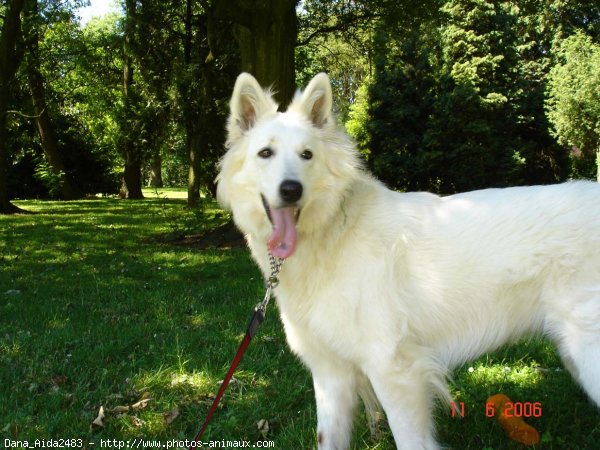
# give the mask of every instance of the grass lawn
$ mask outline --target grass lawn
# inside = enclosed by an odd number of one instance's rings
[[[201,214],[185,210],[185,193],[163,189],[158,195],[147,190],[145,201],[102,199],[70,202],[18,201],[19,206],[37,214],[0,217],[0,446],[33,439],[80,439],[86,449],[100,448],[101,439],[124,443],[137,437],[158,442],[191,439],[200,426],[242,337],[251,311],[263,294],[262,281],[245,248],[203,250],[170,242],[176,237],[220,224],[227,218],[210,203]],[[456,401],[464,403],[465,418],[453,420],[447,407],[436,408],[438,439],[453,449],[518,449],[523,447],[509,439],[495,419],[486,417],[485,402],[488,396],[503,392],[517,402],[541,403],[541,416],[526,419],[541,432],[542,441],[535,449],[596,449],[600,440],[600,413],[568,376],[551,346],[539,339],[508,347],[455,371],[452,388]],[[278,450],[315,448],[316,417],[310,375],[288,350],[274,305],[252,343],[203,440],[272,440]],[[353,441],[356,449],[393,449],[393,439],[383,424],[380,438],[372,439],[361,412]],[[101,407],[106,414],[100,425],[91,426]],[[260,420],[268,421],[268,430],[257,427]]]

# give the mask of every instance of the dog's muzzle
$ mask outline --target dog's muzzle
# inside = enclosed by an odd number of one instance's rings
[[[296,248],[297,236],[296,224],[299,216],[300,209],[296,203],[301,199],[303,192],[303,187],[300,182],[292,180],[285,180],[280,184],[279,193],[282,202],[282,207],[278,208],[272,208],[265,196],[261,194],[261,199],[266,213],[272,225],[272,233],[267,242],[269,250],[274,256],[281,258],[286,258],[292,255]]]

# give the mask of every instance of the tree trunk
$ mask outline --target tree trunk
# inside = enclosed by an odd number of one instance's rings
[[[188,128],[188,135],[187,140],[189,160],[188,183],[187,208],[196,208],[200,206],[200,187],[201,153],[201,140],[199,130],[197,125],[190,125]]]
[[[8,134],[7,123],[8,97],[7,86],[4,85],[3,80],[0,80],[0,214],[10,214],[20,212],[20,208],[14,205],[10,201],[10,196],[8,190],[8,171],[10,164],[10,155],[7,143]]]
[[[241,54],[242,70],[252,73],[263,86],[272,86],[275,91],[275,98],[285,109],[295,93],[295,72],[294,57],[297,28],[297,22],[295,8],[298,0],[213,0],[210,7],[204,10],[203,20],[198,21],[200,29],[196,34],[192,33],[192,1],[187,0],[186,5],[184,44],[184,61],[190,72],[181,88],[181,94],[184,99],[195,99],[187,107],[185,124],[189,159],[188,192],[188,207],[193,208],[200,204],[199,188],[202,182],[201,164],[209,144],[205,134],[209,128],[209,102],[213,94],[214,84],[214,62],[217,20],[235,24],[235,34]],[[193,36],[206,37],[202,42],[198,37],[198,42],[192,45]],[[201,89],[193,89],[192,79]],[[191,56],[194,49],[198,51],[200,55]],[[199,61],[199,64],[191,64],[193,59]]]
[[[280,105],[280,109],[286,109],[295,92],[295,61],[294,57],[297,32],[296,0],[221,0],[215,2],[216,14],[220,17],[233,21],[236,25],[235,32],[241,55],[242,70],[253,74],[262,86],[272,86],[275,92],[275,99]]]
[[[32,71],[36,73],[29,73],[28,76],[34,108],[36,125],[45,157],[54,174],[59,177],[60,183],[60,197],[65,200],[71,200],[83,197],[82,193],[72,180],[64,164],[57,139],[49,116],[45,99],[43,82],[41,78],[41,73],[35,68],[28,68],[28,71]]]
[[[24,0],[10,0],[6,3],[0,38],[0,214],[8,214],[22,211],[10,202],[10,196],[8,190],[8,172],[10,164],[10,154],[7,141],[8,135],[8,122],[7,113],[9,109],[10,87],[22,58],[22,52],[18,44],[21,31],[21,14],[24,4]]]
[[[185,25],[186,29],[184,45],[184,60],[188,72],[184,92],[195,100],[187,105],[186,114],[186,142],[189,160],[187,208],[196,208],[201,205],[200,188],[202,181],[202,167],[203,155],[207,154],[208,142],[206,134],[210,128],[208,124],[209,102],[213,100],[212,96],[213,86],[214,56],[216,50],[212,48],[215,39],[211,33],[214,31],[214,10],[204,10],[204,15],[196,22],[200,29],[194,34],[192,28],[192,15],[191,0],[187,0]],[[196,42],[193,42],[193,35],[197,35]],[[196,52],[192,58],[192,47]],[[193,64],[195,58],[198,62]]]
[[[143,199],[144,197],[142,191],[142,178],[141,169],[142,163],[141,158],[138,153],[132,138],[128,137],[126,139],[124,150],[125,163],[121,189],[120,192],[120,197],[124,199]]]
[[[163,188],[162,169],[162,159],[158,150],[151,160],[150,165],[150,186],[156,188]]]
[[[60,179],[60,195],[65,201],[79,198],[83,195],[71,178],[64,163],[59,144],[49,115],[46,101],[44,80],[40,70],[39,43],[39,34],[35,24],[38,13],[38,5],[37,0],[31,0],[27,13],[29,21],[29,29],[23,33],[26,35],[26,70],[33,103],[36,124],[42,147],[48,163],[54,174]]]
[[[198,113],[195,106],[200,99],[196,98],[193,80],[194,76],[192,62],[192,40],[194,34],[192,28],[192,0],[186,0],[186,13],[184,22],[185,32],[183,45],[184,51],[184,61],[186,73],[184,83],[182,83],[180,94],[185,99],[191,97],[196,99],[192,102],[184,101],[184,119],[186,134],[186,145],[189,161],[187,199],[187,208],[197,208],[200,203],[200,197],[199,193],[200,179],[199,175],[201,158]]]
[[[121,125],[123,152],[125,163],[123,181],[120,194],[121,198],[130,199],[143,199],[142,186],[142,158],[140,148],[136,145],[135,138],[136,134],[135,129],[136,127],[134,118],[133,99],[132,87],[134,74],[131,41],[134,38],[136,6],[136,0],[126,0],[125,5],[126,9],[124,33],[123,54],[123,88],[125,116]]]
[[[212,101],[213,83],[213,68],[212,49],[209,47],[205,49],[206,56],[203,63],[200,67],[199,73],[201,81],[200,98],[200,106],[192,136],[190,151],[190,165],[188,181],[188,208],[194,208],[200,206],[200,187],[202,178],[201,171],[202,156],[208,152],[208,143],[209,139],[207,134],[210,127],[208,117],[210,107],[208,102]],[[206,19],[210,22],[213,18]]]

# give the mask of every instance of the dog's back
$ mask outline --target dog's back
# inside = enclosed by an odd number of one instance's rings
[[[415,327],[437,339],[441,356],[452,367],[528,332],[542,330],[555,337],[564,332],[558,324],[576,311],[581,301],[591,301],[598,312],[597,319],[600,324],[600,184],[589,182],[572,182],[559,185],[484,190],[442,198],[422,218],[422,227],[407,250],[411,256],[400,264],[407,264],[411,273],[408,290],[412,299],[426,298],[427,313],[417,314],[413,318],[423,318],[423,323],[415,323]]]

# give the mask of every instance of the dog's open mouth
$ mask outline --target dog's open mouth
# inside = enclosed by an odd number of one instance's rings
[[[272,232],[267,242],[268,248],[272,255],[281,258],[287,258],[293,254],[295,250],[297,241],[297,234],[296,225],[300,210],[298,207],[294,206],[279,208],[271,208],[264,197],[262,195],[262,201],[267,215],[272,225]]]

